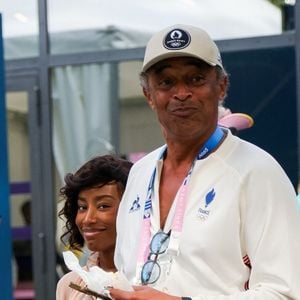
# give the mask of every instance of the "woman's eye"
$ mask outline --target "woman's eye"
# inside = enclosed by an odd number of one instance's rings
[[[86,207],[85,205],[78,205],[78,211],[83,211],[87,208]]]
[[[104,210],[109,208],[111,206],[106,204],[101,204],[100,206],[99,204],[97,208],[100,210]]]

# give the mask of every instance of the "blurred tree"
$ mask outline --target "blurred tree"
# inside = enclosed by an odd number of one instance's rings
[[[294,30],[295,26],[294,10],[295,6],[296,0],[267,0],[271,3],[279,8],[280,8],[282,16],[282,30],[285,31]]]
[[[278,7],[280,7],[284,5],[284,4],[289,5],[295,5],[296,0],[267,0]]]
[[[284,3],[284,0],[267,0],[270,2],[275,5],[279,7]]]

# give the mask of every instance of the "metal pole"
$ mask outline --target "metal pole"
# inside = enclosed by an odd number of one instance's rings
[[[33,234],[34,236],[34,269],[35,279],[36,299],[51,300],[55,299],[56,279],[56,259],[55,232],[56,208],[54,198],[54,192],[52,154],[51,112],[50,88],[49,77],[49,47],[47,19],[47,0],[38,0],[38,7],[39,29],[39,57],[38,61],[39,73],[39,81],[40,87],[39,94],[41,122],[40,127],[41,151],[41,198],[37,200],[32,212],[34,220],[37,221]]]

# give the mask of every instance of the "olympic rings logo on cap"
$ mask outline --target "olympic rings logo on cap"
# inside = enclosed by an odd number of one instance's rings
[[[176,28],[169,32],[165,37],[163,43],[164,47],[169,50],[178,50],[186,48],[190,43],[191,39],[190,35],[188,32],[178,28]]]

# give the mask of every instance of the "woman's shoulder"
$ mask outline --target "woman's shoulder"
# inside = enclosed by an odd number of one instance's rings
[[[57,284],[56,293],[56,300],[76,299],[78,299],[76,297],[77,293],[79,297],[79,292],[69,287],[69,284],[72,282],[78,285],[83,285],[83,281],[80,276],[76,273],[72,271],[62,276],[64,277],[61,277]]]

